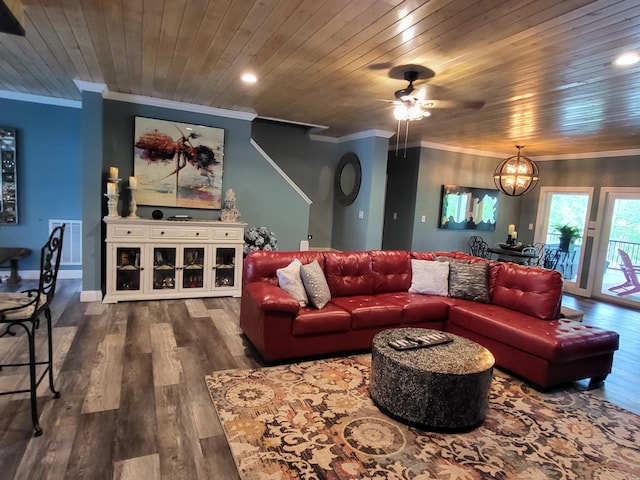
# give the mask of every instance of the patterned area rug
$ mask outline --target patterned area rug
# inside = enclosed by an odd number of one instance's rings
[[[485,423],[474,431],[459,434],[426,432],[406,426],[382,414],[373,404],[367,391],[371,357],[367,354],[338,359],[322,360],[253,370],[216,372],[205,378],[241,477],[245,480],[377,479],[382,480],[475,479],[588,479],[611,480],[640,478],[640,417],[577,389],[543,394],[495,369],[490,396],[490,409]]]

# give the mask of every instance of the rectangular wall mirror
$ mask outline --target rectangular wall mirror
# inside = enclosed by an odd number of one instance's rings
[[[16,140],[16,130],[11,128],[0,127],[0,159],[1,163],[0,190],[1,194],[0,201],[0,224],[18,224],[17,199],[17,173]]]

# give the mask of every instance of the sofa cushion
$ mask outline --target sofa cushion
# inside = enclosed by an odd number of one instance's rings
[[[377,293],[407,291],[411,283],[411,268],[409,252],[405,251],[379,250],[369,252],[371,259],[372,270],[374,275],[374,292]]]
[[[378,299],[401,306],[402,310],[401,322],[404,324],[411,324],[429,322],[443,322],[448,319],[449,305],[444,301],[444,297],[438,297],[406,292],[396,292],[375,295]]]
[[[449,263],[425,260],[411,259],[412,276],[411,285],[408,291],[412,293],[429,294],[443,296],[448,296],[448,285]]]
[[[315,260],[309,264],[303,265],[300,269],[300,274],[310,303],[314,306],[319,309],[323,308],[331,299],[331,294],[324,274],[318,262]]]
[[[332,297],[339,297],[355,295],[370,295],[374,293],[374,284],[375,280],[369,253],[365,252],[325,252],[325,271],[329,287]]]
[[[554,319],[559,317],[562,294],[562,276],[560,272],[553,270],[524,266],[505,262],[498,270],[491,299],[492,304],[501,306],[542,319]]]
[[[305,288],[300,275],[301,262],[296,257],[287,267],[281,268],[276,270],[279,286],[290,294],[293,298],[297,300],[301,307],[305,307],[308,303],[308,299]]]
[[[266,281],[274,285],[278,285],[278,281],[276,272],[278,268],[283,268],[290,264],[297,257],[302,264],[307,264],[315,260],[317,260],[321,268],[324,268],[324,256],[323,252],[311,251],[292,252],[266,251],[255,251],[248,254],[243,261],[243,276],[242,278],[243,286],[252,282],[261,282]]]
[[[351,328],[357,330],[374,328],[397,325],[401,324],[402,311],[402,307],[377,296],[365,295],[356,295],[358,296],[339,297],[331,299],[333,303],[351,314]]]
[[[303,308],[299,311],[292,324],[292,334],[295,336],[318,335],[345,332],[350,331],[351,321],[351,315],[346,311],[331,303],[330,303],[320,310],[312,308]]]
[[[613,352],[618,348],[619,334],[566,319],[544,321],[495,305],[474,303],[451,305],[449,323],[512,347],[553,362],[561,363]]]
[[[456,261],[450,264],[449,269],[449,297],[466,299],[488,304],[490,300],[488,283],[489,277],[489,264],[484,262],[471,264],[472,263]]]

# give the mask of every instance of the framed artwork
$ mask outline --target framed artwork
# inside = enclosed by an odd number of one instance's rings
[[[492,189],[477,188],[454,185],[442,185],[441,208],[439,229],[460,230],[468,229],[475,230],[494,231],[497,217],[498,197],[498,190]]]
[[[140,205],[162,206],[207,209],[221,209],[221,199],[224,147],[224,129],[140,117],[135,117],[134,159],[134,174],[137,179],[136,201]]]

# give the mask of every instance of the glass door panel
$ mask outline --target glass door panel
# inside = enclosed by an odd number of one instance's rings
[[[640,193],[623,193],[609,192],[606,197],[603,227],[603,242],[600,247],[598,260],[602,273],[596,285],[600,295],[618,303],[627,303],[636,306],[640,305]]]
[[[547,268],[552,268],[563,274],[565,289],[568,293],[576,293],[582,288],[579,283],[584,253],[583,249],[593,190],[592,188],[542,187],[538,213],[538,227],[536,231],[535,242],[545,243],[545,253],[542,264]],[[572,238],[566,238],[562,233],[563,227],[575,227],[575,233]]]
[[[141,247],[118,247],[116,250],[116,291],[140,291],[140,286],[141,270],[140,266],[141,258]]]
[[[185,247],[183,253],[183,270],[182,289],[199,288],[204,288],[204,263],[205,247]]]
[[[154,247],[153,252],[153,290],[164,289],[175,289],[176,283],[176,249],[171,247]]]
[[[216,265],[214,283],[215,287],[222,287],[235,286],[236,247],[230,247],[228,248],[216,248]]]

